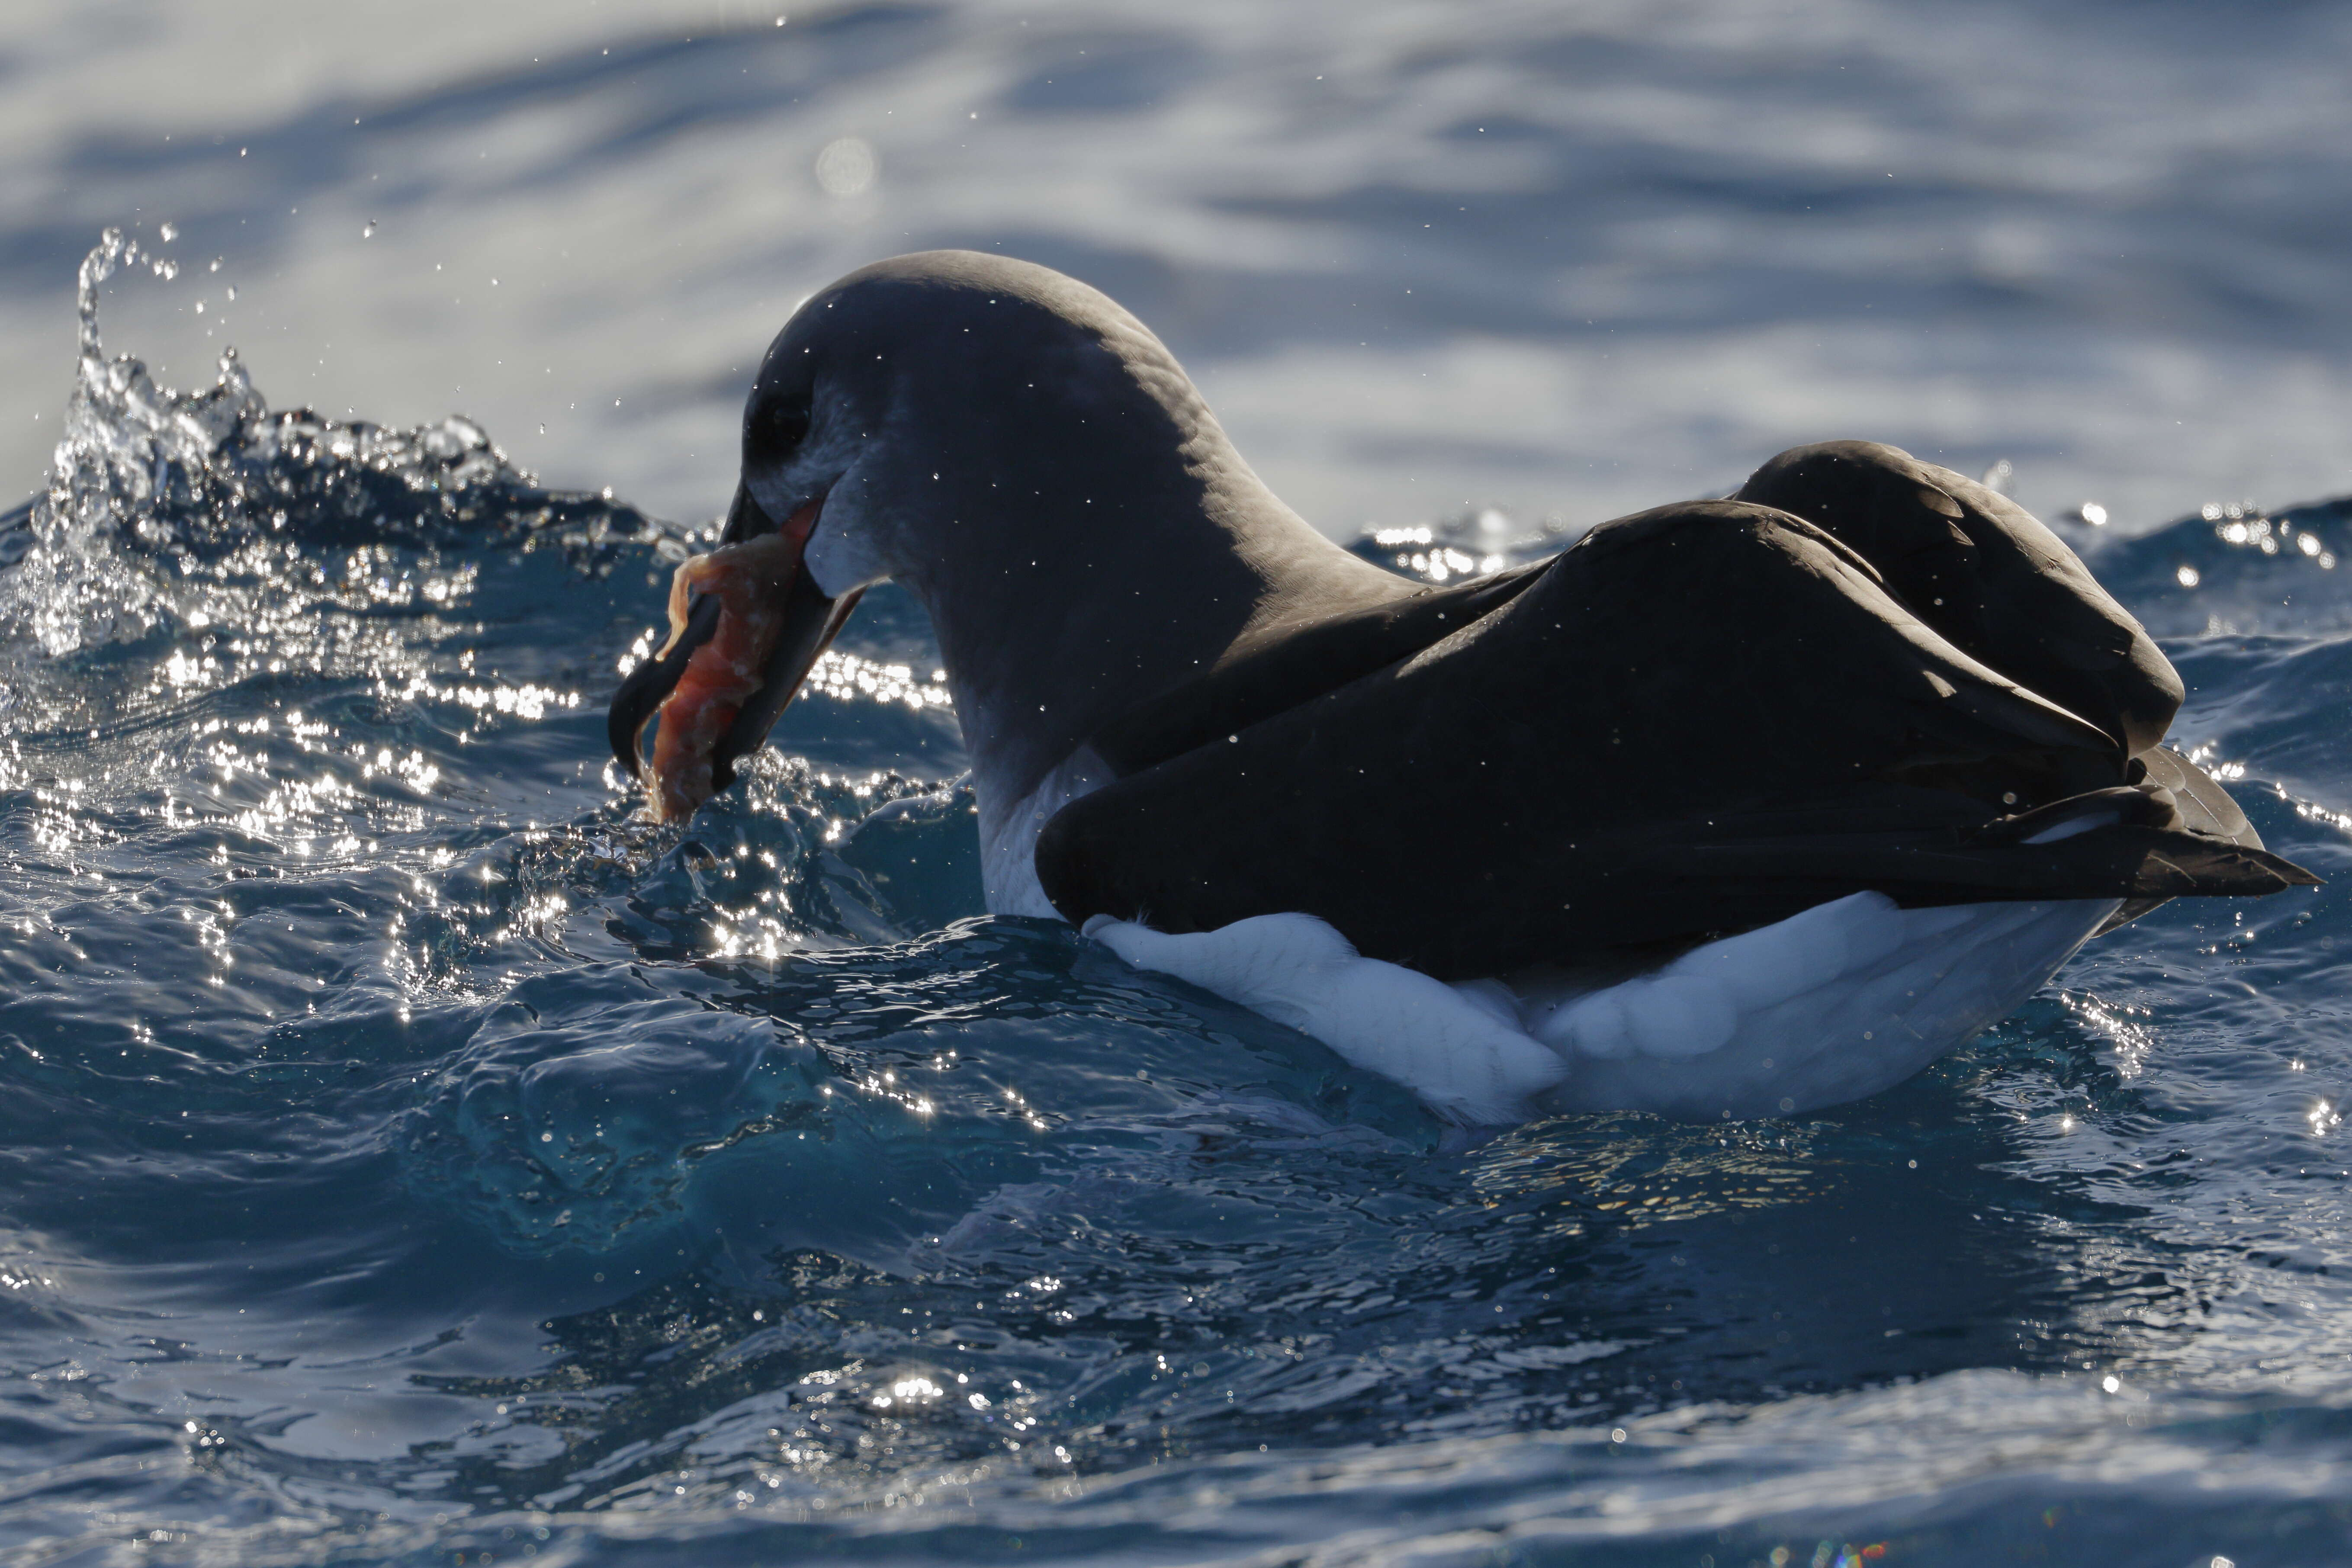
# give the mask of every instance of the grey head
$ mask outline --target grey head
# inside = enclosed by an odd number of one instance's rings
[[[770,347],[746,406],[740,484],[727,536],[747,539],[817,507],[803,561],[816,593],[833,602],[886,577],[908,586],[930,613],[976,771],[986,791],[1024,794],[1110,717],[1208,666],[1240,636],[1286,621],[1389,601],[1413,586],[1331,544],[1279,501],[1241,458],[1172,355],[1139,321],[1103,294],[1048,268],[984,254],[943,250],[893,258],[852,273],[806,300]]]

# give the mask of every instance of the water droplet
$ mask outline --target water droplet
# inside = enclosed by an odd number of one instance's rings
[[[362,233],[362,239],[372,238],[376,230],[377,226],[374,220],[371,219],[363,226]]]
[[[170,243],[177,238],[178,229],[175,224],[167,221],[159,225],[159,236],[163,242]]]
[[[829,195],[846,198],[862,193],[872,185],[878,172],[878,159],[873,147],[860,138],[845,137],[827,143],[817,154],[814,171],[820,187]]]
[[[230,301],[235,301],[238,296],[235,286],[229,286],[226,291],[226,299]]]

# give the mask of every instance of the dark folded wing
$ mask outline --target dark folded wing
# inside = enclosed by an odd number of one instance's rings
[[[1756,505],[1707,501],[1646,513],[1597,530],[1473,623],[1401,659],[1147,765],[1063,809],[1040,837],[1036,865],[1047,895],[1066,917],[1143,917],[1164,931],[1208,930],[1255,914],[1301,910],[1328,920],[1366,952],[1454,979],[1758,925],[1848,892],[1877,889],[1911,903],[2273,891],[2303,875],[2259,850],[2186,829],[2170,796],[2129,786],[2129,763],[2111,736],[1973,660],[1911,616],[1854,552],[1801,520]],[[2000,821],[2105,789],[2116,821],[2040,846]]]
[[[1134,773],[1242,730],[1426,648],[1507,604],[1553,563],[1549,560],[1450,587],[1431,589],[1384,605],[1303,622],[1278,624],[1241,638],[1208,671],[1122,714],[1089,737],[1094,750],[1119,775]]]
[[[1877,442],[1839,441],[1790,449],[1769,460],[1747,481],[1738,499],[1785,510],[1820,526],[1870,561],[1890,590],[1938,634],[1968,655],[2068,708],[2138,753],[2159,742],[2184,696],[2178,675],[2137,620],[2105,592],[2067,544],[2014,501],[1964,476]]]

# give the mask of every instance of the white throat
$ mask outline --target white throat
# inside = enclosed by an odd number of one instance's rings
[[[986,906],[991,913],[1061,919],[1044,893],[1034,865],[1034,845],[1045,824],[1066,804],[1113,781],[1113,773],[1089,746],[1083,746],[1054,768],[1031,791],[1015,796],[992,771],[985,757],[975,758],[972,779],[977,802],[982,856],[982,870]]]

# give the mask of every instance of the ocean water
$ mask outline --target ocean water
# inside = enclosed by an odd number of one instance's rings
[[[2340,7],[1955,14],[1854,5],[1774,15],[1393,7],[1354,35],[1307,5],[1280,27],[1234,12],[854,6],[791,22],[730,14],[548,35],[486,20],[475,72],[425,89],[440,14],[386,35],[356,87],[256,68],[217,110],[200,74],[7,154],[41,214],[0,257],[40,496],[0,522],[0,1555],[35,1564],[1018,1563],[1412,1564],[2325,1564],[2352,1560],[2352,502],[2346,502],[2343,263]],[[681,828],[644,825],[605,761],[603,703],[731,481],[730,366],[833,270],[906,244],[994,238],[1107,283],[1166,328],[1276,485],[1399,571],[1450,575],[1550,548],[1609,510],[1727,488],[1783,439],[1877,435],[1974,469],[2004,456],[2044,514],[2104,497],[2115,524],[2060,523],[2160,637],[2190,687],[2173,739],[2230,783],[2269,842],[2331,883],[2250,904],[2177,903],[2091,946],[2017,1016],[1901,1089],[1825,1114],[1725,1127],[1580,1116],[1468,1140],[1310,1041],[1041,923],[984,916],[959,739],[919,610],[877,591],[739,787]],[[614,232],[666,191],[710,262],[664,272],[642,248],[499,277],[530,302],[497,318],[425,292],[432,248],[553,222],[559,196]],[[18,106],[187,41],[137,8],[11,48]],[[792,184],[679,186],[716,136],[792,131]],[[1020,153],[985,190],[946,154],[951,88],[1013,123]],[[541,336],[549,393],[442,390]],[[1885,153],[1945,183],[1890,202],[1851,176]],[[1490,205],[1418,251],[1406,228],[1485,180]],[[804,98],[717,90],[751,59],[805,72]],[[1600,216],[1582,251],[1524,216],[1589,197]],[[1290,118],[1319,68],[1349,89],[1311,138]],[[233,28],[188,58],[269,62],[281,45]],[[534,402],[593,403],[627,405],[540,438]],[[362,157],[331,150],[344,111],[392,124]],[[1398,800],[1397,833],[1445,833],[1446,801]],[[610,126],[604,185],[556,152]],[[1832,233],[1789,237],[1807,191],[1839,215]],[[764,222],[784,237],[749,261],[720,242]],[[1395,288],[1358,339],[1340,303]],[[184,155],[142,121],[208,127]],[[1769,231],[1774,268],[1733,264]]]
[[[2303,0],[2220,7],[2175,0],[361,0],[291,12],[278,0],[12,0],[0,30],[0,334],[22,372],[0,384],[0,479],[36,488],[55,439],[77,261],[108,226],[152,240],[169,222],[184,271],[174,289],[125,288],[107,302],[119,336],[185,386],[232,341],[280,402],[409,426],[465,410],[530,469],[682,519],[724,508],[745,380],[795,301],[856,265],[928,246],[1000,249],[1081,275],[1133,309],[1169,342],[1276,491],[1330,532],[1414,525],[1476,505],[1585,525],[1675,497],[1726,490],[1782,447],[1863,432],[1971,472],[2011,458],[2021,500],[2045,516],[2094,500],[2126,528],[2153,527],[2208,500],[2284,503],[2352,492],[2352,4]]]
[[[2326,1563],[2352,1552],[2352,1136],[2343,1126],[2352,826],[2352,505],[2193,516],[2095,557],[2168,644],[2192,689],[2176,736],[2231,782],[2269,841],[2336,882],[2251,905],[2179,902],[2093,946],[2015,1018],[1899,1090],[1826,1114],[1723,1127],[1580,1116],[1469,1141],[1307,1038],[1117,959],[1058,924],[984,916],[959,740],[919,611],[882,592],[737,789],[678,828],[643,824],[604,759],[602,703],[694,531],[594,495],[542,489],[465,419],[400,430],[271,408],[232,356],[211,388],[174,394],[100,341],[100,282],[160,258],[117,236],[85,261],[85,355],[47,495],[0,523],[0,630],[10,654],[0,770],[0,1542],[36,1563],[656,1562],[1979,1563],[2017,1552],[2090,1563]],[[1515,552],[1477,525],[1362,547],[1410,572],[1474,571]],[[1400,801],[1398,832],[1444,832],[1445,802]]]

